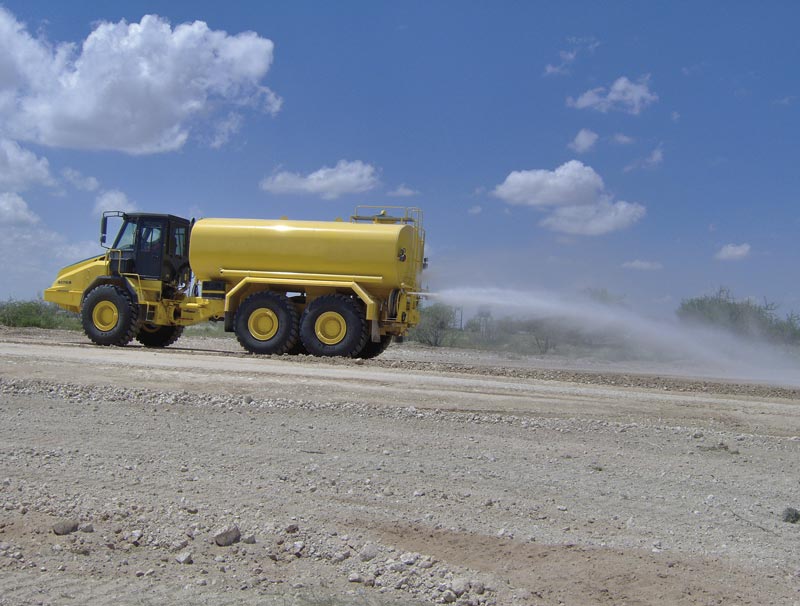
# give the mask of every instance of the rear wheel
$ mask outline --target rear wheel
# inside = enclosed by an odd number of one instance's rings
[[[247,350],[256,354],[274,354],[278,355],[286,353],[294,346],[298,338],[297,321],[297,312],[293,304],[284,296],[274,292],[266,291],[250,295],[239,307],[234,318],[234,331],[240,344]]]
[[[138,306],[134,305],[128,292],[117,286],[107,284],[96,287],[88,293],[84,300],[81,311],[82,325],[87,336],[96,344],[105,346],[112,345],[123,346],[128,344],[135,336],[138,317]]]
[[[385,351],[392,341],[392,335],[382,335],[380,342],[374,342],[368,339],[364,347],[356,357],[364,359],[369,359],[377,357]]]
[[[144,323],[135,337],[137,341],[146,347],[157,348],[162,348],[174,344],[182,334],[184,329],[184,326],[160,326],[148,323]]]
[[[368,325],[362,308],[353,298],[338,294],[320,296],[307,306],[300,323],[300,336],[304,346],[310,354],[318,356],[333,356],[354,357],[363,349],[368,337]]]

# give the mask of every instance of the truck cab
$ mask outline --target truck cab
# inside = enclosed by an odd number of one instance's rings
[[[127,213],[109,211],[104,214],[101,226],[101,244],[105,244],[109,219],[120,219],[122,223],[110,249],[110,269],[114,275],[134,274],[149,280],[160,280],[167,289],[182,290],[188,285],[190,278],[188,251],[192,221],[172,215],[161,214]]]

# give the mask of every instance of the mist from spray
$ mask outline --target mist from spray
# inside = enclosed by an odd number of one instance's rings
[[[438,292],[436,299],[448,304],[474,310],[487,306],[494,317],[510,316],[516,319],[534,319],[557,323],[561,326],[577,330],[586,335],[604,336],[613,335],[626,351],[641,353],[640,359],[632,360],[632,370],[657,374],[679,374],[700,377],[766,382],[800,387],[800,361],[797,356],[768,343],[744,339],[729,333],[698,326],[690,326],[674,321],[648,318],[623,306],[600,303],[589,298],[543,291],[523,291],[499,289],[454,288]]]

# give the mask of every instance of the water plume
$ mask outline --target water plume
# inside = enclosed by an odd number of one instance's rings
[[[508,316],[518,319],[534,319],[578,331],[584,335],[612,339],[616,359],[609,359],[607,352],[593,354],[601,359],[587,358],[595,362],[613,362],[614,371],[619,371],[621,364],[627,371],[660,374],[673,374],[733,380],[767,382],[790,386],[800,386],[800,359],[796,353],[762,341],[751,340],[705,326],[690,325],[674,320],[649,318],[624,306],[598,302],[585,295],[568,295],[545,291],[527,291],[492,288],[454,288],[438,292],[437,299],[447,304],[464,308],[468,315],[482,308],[489,308],[494,318]]]

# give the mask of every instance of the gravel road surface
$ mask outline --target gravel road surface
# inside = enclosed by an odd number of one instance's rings
[[[800,391],[792,387],[628,371],[623,367],[581,367],[562,361],[396,346],[374,361],[324,360],[307,357],[262,357],[243,354],[229,338],[185,337],[166,350],[90,346],[82,334],[63,331],[0,329],[0,605],[160,604],[395,605],[450,603],[459,605],[598,604],[800,604],[800,455]]]

